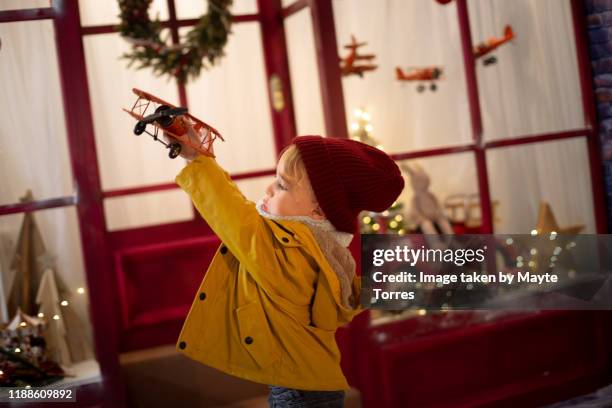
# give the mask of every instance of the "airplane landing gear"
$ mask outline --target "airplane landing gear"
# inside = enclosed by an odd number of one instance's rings
[[[491,56],[483,60],[483,65],[487,66],[490,65],[494,64],[497,62],[497,58],[495,56]]]
[[[181,151],[181,145],[178,143],[173,143],[169,145],[170,152],[169,153],[169,157],[172,159],[178,157]]]

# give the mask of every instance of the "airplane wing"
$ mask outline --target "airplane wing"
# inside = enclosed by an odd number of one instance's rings
[[[362,72],[366,71],[375,70],[377,67],[377,65],[363,65],[361,66],[355,66],[353,69],[358,72]]]
[[[372,54],[368,54],[370,55],[359,55],[355,56],[355,59],[364,60],[370,60],[375,58],[376,56]]]
[[[344,45],[344,48],[349,49],[353,49],[353,50],[366,45],[368,44],[365,42],[361,42],[363,43],[356,43],[348,44]]]

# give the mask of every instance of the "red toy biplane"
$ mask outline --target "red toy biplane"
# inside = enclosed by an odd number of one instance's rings
[[[420,68],[412,68],[409,72],[405,73],[399,65],[396,69],[396,79],[400,81],[417,81],[430,82],[430,88],[433,92],[438,88],[435,82],[442,78],[443,71],[441,67],[434,66],[430,67]],[[422,92],[427,88],[422,82],[417,85],[417,91]]]
[[[213,157],[213,143],[217,138],[224,140],[220,133],[211,126],[189,114],[187,108],[174,106],[167,102],[146,92],[133,88],[133,92],[138,98],[130,110],[122,109],[138,121],[135,126],[133,131],[136,136],[146,133],[161,143],[169,149],[169,158],[175,158],[181,153],[181,144],[187,145],[201,154]],[[177,141],[166,143],[158,137],[160,128],[169,136]],[[188,134],[190,127],[194,130],[198,140],[194,141]],[[150,124],[155,127],[152,134],[146,128]]]
[[[475,59],[483,57],[487,55],[502,45],[514,39],[515,35],[510,25],[506,25],[504,31],[504,36],[498,38],[494,37],[490,38],[486,41],[475,46],[473,51]],[[497,62],[497,58],[494,56],[489,56],[483,60],[483,65],[488,65],[493,64]]]
[[[369,61],[377,57],[373,54],[361,55],[357,52],[358,48],[366,45],[366,42],[358,43],[353,35],[351,35],[352,42],[343,46],[343,47],[352,51],[344,58],[341,59],[341,74],[344,76],[355,74],[363,78],[363,72],[370,71],[377,69],[377,65],[369,64],[364,64],[358,65],[354,63],[359,60],[365,60]]]

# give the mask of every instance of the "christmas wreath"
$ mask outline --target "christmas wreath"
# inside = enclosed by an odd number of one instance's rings
[[[152,22],[147,13],[152,0],[118,0],[120,11],[121,22],[117,28],[121,35],[133,44],[131,52],[126,53],[122,56],[130,60],[128,66],[132,66],[136,62],[140,62],[138,69],[151,67],[156,75],[168,74],[175,77],[182,83],[186,82],[188,77],[194,79],[198,77],[202,68],[206,68],[205,59],[209,61],[211,66],[224,55],[223,51],[230,33],[232,18],[229,8],[233,0],[208,0],[208,13],[201,17],[195,26],[187,35],[184,41],[174,45],[169,37],[162,39],[161,33],[162,25],[158,18]]]

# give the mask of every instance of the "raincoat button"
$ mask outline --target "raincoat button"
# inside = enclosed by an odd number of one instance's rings
[[[222,246],[220,250],[221,254],[226,254],[228,249],[227,248],[226,246]]]
[[[249,336],[247,336],[244,340],[247,345],[249,345],[253,343],[253,338]]]
[[[199,299],[201,300],[205,300],[206,296],[207,295],[203,292],[202,291],[199,295]]]
[[[181,349],[185,349],[186,347],[186,343],[183,341],[179,343],[179,348]]]
[[[284,243],[288,243],[289,241],[290,240],[286,237],[283,237],[282,240]]]

